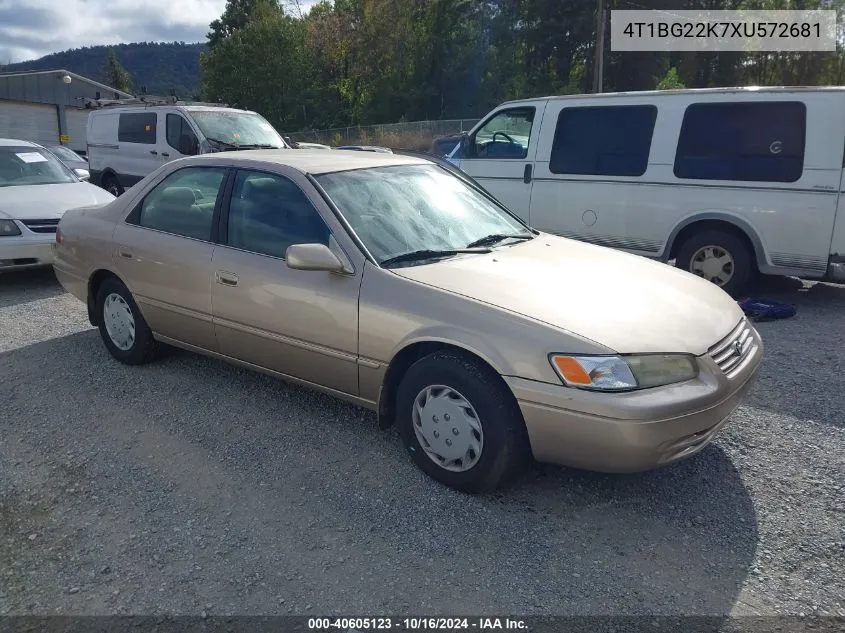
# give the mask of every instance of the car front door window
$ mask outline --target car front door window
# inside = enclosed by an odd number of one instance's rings
[[[316,243],[329,245],[330,230],[301,189],[292,181],[279,175],[250,171],[240,171],[235,179],[227,221],[227,243],[232,247],[273,257],[284,258],[288,247],[295,244]]]

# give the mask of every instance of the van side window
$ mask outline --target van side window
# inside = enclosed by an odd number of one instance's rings
[[[218,167],[192,167],[178,170],[166,178],[147,195],[141,205],[137,222],[140,226],[195,239],[209,241],[211,237],[214,212],[216,201],[226,174],[226,169]]]
[[[532,127],[535,115],[535,107],[527,108],[523,107],[498,112],[475,133],[469,145],[469,158],[512,159],[525,159],[527,156]]]
[[[187,121],[181,115],[170,113],[166,114],[166,138],[169,146],[183,154],[190,155],[196,152],[186,150],[190,149],[193,150],[196,140],[196,136]]]
[[[806,126],[806,106],[800,102],[746,102],[742,103],[704,103],[692,104],[686,109],[680,134],[674,166],[674,173],[677,178],[761,182],[796,182],[802,175],[804,158]]]
[[[151,113],[122,113],[119,115],[118,134],[118,141],[131,143],[156,144],[156,112]]]
[[[630,106],[608,106],[566,107],[559,114],[548,170],[556,174],[601,175],[612,176],[642,176],[646,171],[658,108],[652,105],[634,105]]]

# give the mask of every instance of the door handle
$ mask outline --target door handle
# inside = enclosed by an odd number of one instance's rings
[[[217,283],[224,285],[231,286],[236,286],[238,282],[238,277],[236,274],[224,271],[216,271],[216,275],[215,275]]]
[[[133,254],[127,251],[120,251],[120,256],[124,258],[131,259],[133,259]]]
[[[150,153],[154,155],[156,155],[159,153],[155,150],[150,150]]]
[[[527,184],[531,182],[532,178],[532,164],[527,164],[525,165],[523,181]]]
[[[169,157],[169,153],[165,152],[164,152],[160,155],[163,157]]]

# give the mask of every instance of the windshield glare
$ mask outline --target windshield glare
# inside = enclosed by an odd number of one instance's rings
[[[77,154],[72,150],[66,147],[62,146],[58,146],[50,148],[53,153],[57,155],[60,159],[70,161],[83,161],[82,157]]]
[[[444,250],[465,248],[469,244],[490,234],[523,235],[530,233],[527,228],[459,178],[434,165],[408,165],[365,169],[325,174],[316,178],[372,255],[380,262],[400,254],[421,250]]]
[[[191,116],[206,138],[213,141],[217,141],[237,146],[244,145],[264,145],[279,148],[285,147],[281,137],[271,125],[264,118],[257,114],[237,112],[207,110],[209,111],[191,111]]]
[[[35,147],[19,146],[0,146],[0,187],[68,183],[78,181],[74,174],[52,154],[47,150]]]

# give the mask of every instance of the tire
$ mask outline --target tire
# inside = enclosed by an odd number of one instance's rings
[[[471,493],[488,492],[504,486],[520,472],[530,457],[530,448],[523,418],[515,400],[500,376],[485,365],[466,354],[457,351],[445,350],[433,353],[415,362],[404,375],[397,392],[397,422],[406,448],[419,468],[435,480],[457,490]],[[441,385],[464,399],[476,413],[475,421],[481,429],[482,442],[478,442],[479,435],[472,434],[481,449],[478,456],[454,467],[466,468],[470,461],[475,462],[465,470],[457,472],[443,467],[427,454],[415,431],[414,410],[415,402],[427,389]],[[463,409],[452,404],[458,400],[444,398],[445,390],[437,388],[430,393],[439,395],[426,406],[427,413],[440,412],[437,428],[427,424],[428,436],[437,435],[442,422],[444,436],[431,441],[451,443],[453,432],[456,440],[463,444],[469,436],[468,427],[455,411]],[[456,417],[450,420],[449,410]],[[444,450],[454,450],[440,444]]]
[[[109,353],[117,360],[128,365],[138,365],[148,363],[154,359],[156,352],[156,343],[130,292],[122,282],[112,276],[104,281],[98,290],[96,301],[96,318],[101,337]],[[126,332],[133,328],[121,328],[105,314],[108,300],[109,308],[115,310],[122,309],[128,312],[134,324],[134,336],[126,337]],[[126,343],[130,338],[132,343],[125,347],[118,344],[116,340]],[[114,337],[109,333],[109,326],[114,330]]]
[[[753,253],[745,242],[734,234],[716,229],[710,229],[695,234],[682,243],[679,249],[676,260],[676,266],[708,280],[713,281],[707,273],[712,271],[695,270],[703,265],[701,261],[693,261],[704,255],[701,250],[710,247],[714,247],[723,251],[731,258],[732,263],[730,276],[721,283],[713,282],[729,294],[735,296],[745,291],[749,286],[758,273]]]
[[[120,184],[117,178],[113,175],[108,175],[102,178],[102,188],[108,191],[117,197],[124,193],[124,188]]]

